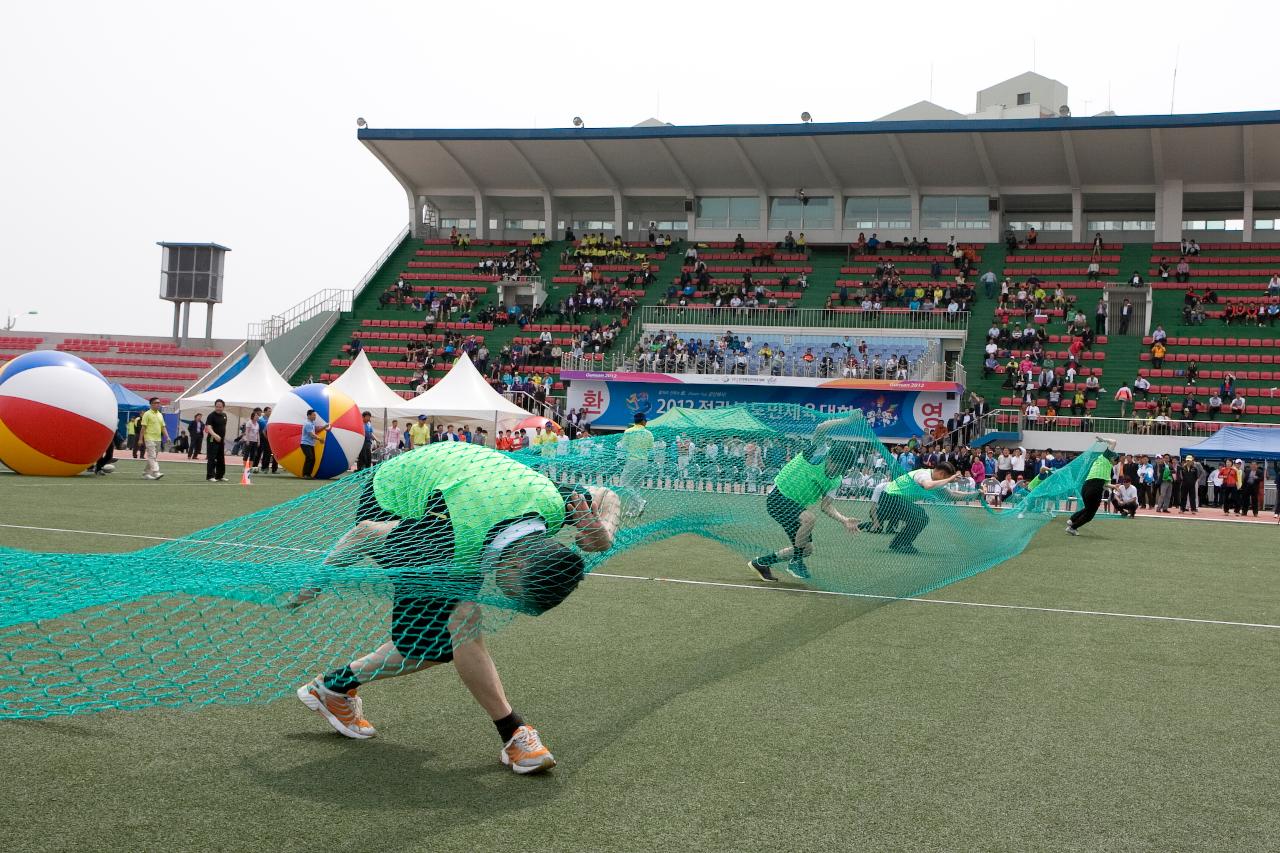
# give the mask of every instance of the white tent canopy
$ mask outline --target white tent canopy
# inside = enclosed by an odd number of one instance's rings
[[[400,418],[429,413],[427,409],[404,399],[389,387],[385,383],[373,368],[366,354],[362,350],[342,375],[329,386],[351,397],[362,410],[372,412],[379,417]]]
[[[262,348],[242,371],[222,385],[179,399],[178,403],[180,412],[211,410],[216,399],[222,399],[229,410],[245,413],[256,407],[273,406],[292,388],[271,363],[265,348]]]
[[[450,418],[480,422],[486,426],[492,424],[495,429],[511,428],[519,421],[531,416],[529,412],[504,397],[487,383],[465,352],[460,355],[448,374],[428,390],[409,401],[406,405],[433,418]]]

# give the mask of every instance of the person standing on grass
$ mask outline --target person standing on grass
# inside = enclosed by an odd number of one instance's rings
[[[1155,466],[1155,481],[1154,486],[1157,494],[1156,507],[1156,512],[1168,513],[1172,497],[1172,489],[1174,476],[1172,462],[1166,453],[1160,457]]]
[[[1080,528],[1087,524],[1094,518],[1103,498],[1104,491],[1111,481],[1115,461],[1118,457],[1114,450],[1117,443],[1115,439],[1107,441],[1107,449],[1094,460],[1087,474],[1081,489],[1082,507],[1070,517],[1066,530],[1068,535],[1077,536]],[[1167,507],[1169,482],[1162,491],[1162,501]]]
[[[1188,511],[1193,514],[1198,514],[1198,488],[1201,471],[1200,466],[1196,464],[1194,457],[1188,453],[1178,471],[1178,482],[1180,493],[1179,502],[1179,512],[1183,513]]]
[[[417,423],[413,424],[409,429],[409,437],[412,450],[416,450],[431,443],[432,430],[425,414],[420,414],[417,419]]]
[[[1240,470],[1232,464],[1231,460],[1227,459],[1223,463],[1219,470],[1222,485],[1221,489],[1222,497],[1221,503],[1224,515],[1228,515],[1237,507],[1237,496],[1240,480]]]
[[[401,443],[403,439],[403,432],[399,425],[398,420],[392,420],[390,427],[385,431],[382,455],[384,459],[389,459],[399,453],[402,448]]]
[[[362,470],[373,466],[374,427],[372,423],[372,414],[366,410],[362,415],[362,423],[364,439],[357,458],[357,470]]]
[[[126,446],[134,459],[139,458],[140,442],[139,435],[140,415],[136,415],[128,419],[126,426]]]
[[[316,461],[315,449],[317,437],[322,435],[327,428],[327,424],[319,419],[315,409],[308,409],[305,414],[306,419],[303,424],[300,445],[304,458],[302,469],[302,479],[312,479]]]
[[[1251,510],[1256,518],[1263,503],[1262,491],[1264,486],[1265,472],[1260,469],[1257,461],[1253,461],[1242,475],[1240,491],[1238,498],[1239,514],[1245,517]]]
[[[189,438],[188,443],[187,454],[189,459],[197,459],[201,452],[206,426],[200,413],[196,413],[187,430]]]
[[[265,472],[269,462],[272,474],[278,473],[278,462],[274,456],[269,440],[268,427],[272,408],[268,405],[263,410],[258,420],[260,444],[259,447],[259,458],[257,464],[257,470]]]
[[[214,410],[209,416],[205,426],[206,440],[206,474],[209,482],[225,482],[225,444],[227,421],[227,417],[225,413],[225,402],[221,399],[216,399],[214,405]]]
[[[243,432],[244,449],[242,453],[242,459],[248,461],[251,469],[256,469],[259,460],[261,432],[259,422],[262,412],[260,408],[253,408],[250,417],[243,423]]]
[[[160,400],[156,396],[149,399],[150,408],[141,415],[139,429],[139,442],[144,445],[146,462],[143,479],[158,480],[164,476],[159,467],[158,454],[163,442],[170,439],[163,415],[160,410]]]

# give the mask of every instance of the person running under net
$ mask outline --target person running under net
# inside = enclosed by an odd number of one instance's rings
[[[772,582],[778,580],[770,568],[777,563],[787,560],[787,572],[803,581],[812,577],[804,559],[813,554],[812,534],[818,518],[812,507],[816,504],[821,511],[841,524],[851,533],[858,533],[858,520],[844,515],[835,507],[834,496],[846,472],[855,465],[857,453],[853,445],[833,438],[831,434],[841,427],[862,418],[858,416],[822,423],[816,430],[808,446],[784,465],[775,477],[774,486],[766,498],[766,512],[783,530],[789,542],[788,546],[749,561],[748,566],[763,580]]]
[[[930,491],[947,487],[960,476],[953,464],[947,461],[941,461],[932,468],[922,468],[905,473],[893,479],[885,489],[877,504],[877,517],[881,524],[891,529],[897,523],[902,524],[889,546],[890,550],[905,554],[916,554],[915,541],[929,524],[928,514],[917,502],[919,490]],[[966,499],[972,495],[948,489],[947,494],[954,499]]]
[[[378,467],[363,492],[355,525],[332,549],[326,563],[353,566],[366,559],[390,571],[393,584],[390,642],[298,688],[297,698],[347,738],[368,739],[377,733],[365,716],[359,688],[373,681],[404,675],[452,662],[462,681],[493,722],[503,745],[499,760],[518,774],[543,772],[556,764],[537,732],[512,707],[484,642],[481,598],[505,608],[539,616],[558,605],[574,591],[584,574],[584,560],[577,550],[552,538],[565,524],[577,528],[574,546],[584,552],[603,552],[613,546],[622,507],[617,495],[607,488],[562,487],[515,459],[478,445],[444,441],[388,461]],[[318,590],[304,590],[292,603],[299,606],[317,594]]]
[[[1079,529],[1093,520],[1102,502],[1105,490],[1111,483],[1114,465],[1118,457],[1115,452],[1116,440],[1106,440],[1107,449],[1094,460],[1081,487],[1081,507],[1069,518],[1066,533],[1073,536],[1078,535]],[[1105,440],[1098,436],[1099,441]]]

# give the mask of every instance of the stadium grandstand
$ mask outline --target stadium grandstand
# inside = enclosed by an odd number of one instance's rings
[[[926,102],[869,123],[676,127],[653,119],[631,128],[480,130],[359,129],[358,138],[404,188],[411,223],[351,295],[351,311],[329,311],[324,334],[284,372],[295,381],[335,379],[361,349],[389,385],[408,397],[438,381],[459,351],[468,351],[494,385],[516,399],[537,396],[543,411],[616,429],[638,408],[707,407],[740,401],[786,400],[820,407],[913,410],[916,417],[890,417],[882,434],[897,439],[938,427],[981,396],[986,429],[1070,432],[1173,430],[1212,433],[1209,404],[1214,394],[1245,395],[1244,420],[1280,422],[1275,313],[1280,287],[1280,112],[1074,117],[1065,109],[1065,85],[1029,72],[982,91],[975,115],[945,114]],[[324,311],[294,311],[276,334]],[[1153,334],[1169,352],[1152,362]]]

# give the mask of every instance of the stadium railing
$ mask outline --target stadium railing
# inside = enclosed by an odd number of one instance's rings
[[[1027,430],[1059,432],[1085,432],[1164,436],[1210,437],[1224,426],[1236,425],[1252,427],[1280,429],[1280,423],[1236,421],[1230,418],[1215,420],[1191,420],[1169,419],[1163,422],[1143,417],[1090,417],[1062,414],[1049,418],[1042,415],[1034,421],[1029,420],[1019,408],[999,408],[987,414],[994,424],[993,429],[1020,432]]]
[[[649,305],[638,307],[630,322],[657,325],[698,325],[776,327],[808,327],[860,329],[947,330],[967,331],[971,312],[948,313],[944,309],[927,312],[904,309],[887,309],[865,312],[860,309],[792,308],[729,308]]]

